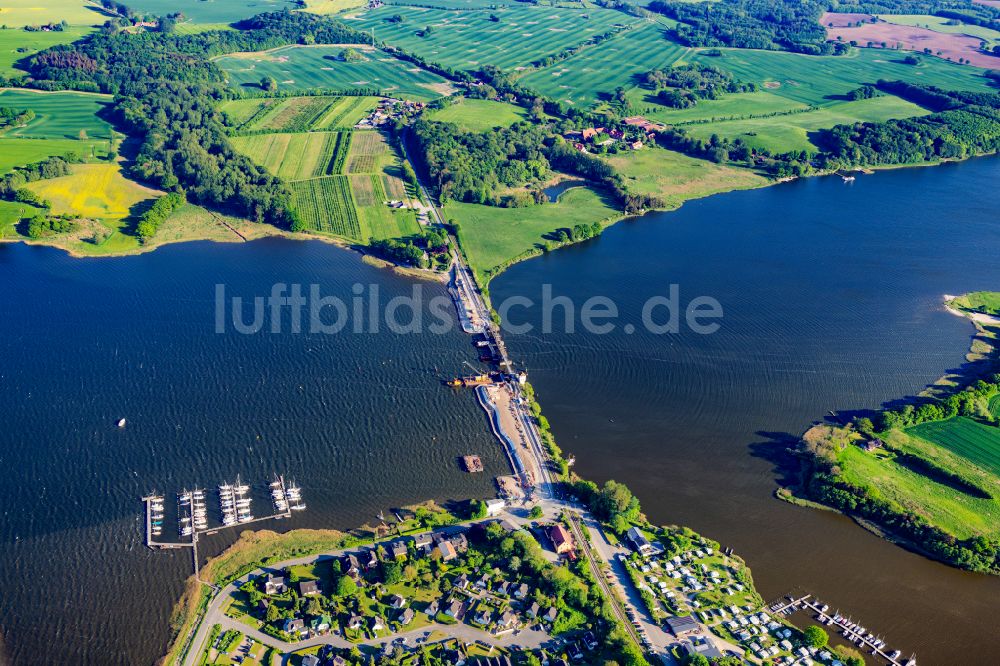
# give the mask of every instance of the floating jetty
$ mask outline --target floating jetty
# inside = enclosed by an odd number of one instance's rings
[[[800,610],[809,610],[814,612],[818,621],[825,625],[838,628],[845,639],[894,666],[917,666],[916,657],[912,656],[904,662],[901,658],[902,653],[899,649],[890,651],[885,641],[878,635],[838,611],[831,611],[829,606],[807,594],[798,598],[788,597],[788,601],[775,603],[769,608],[773,612],[787,615]]]
[[[470,473],[478,473],[484,471],[484,466],[479,456],[473,455],[466,455],[461,458],[464,469]]]
[[[210,526],[205,490],[201,487],[190,490],[185,489],[177,493],[177,508],[176,531],[179,541],[162,541],[165,518],[163,496],[154,492],[141,498],[145,507],[145,539],[147,547],[154,549],[192,548],[195,574],[198,570],[197,542],[200,534],[214,534],[220,529],[238,526],[260,521],[290,517],[293,510],[305,510],[306,506],[302,500],[301,489],[294,485],[286,486],[284,478],[279,475],[269,486],[275,513],[261,517],[255,517],[251,510],[253,499],[251,495],[251,485],[243,483],[238,476],[234,483],[225,482],[217,486],[220,525]]]

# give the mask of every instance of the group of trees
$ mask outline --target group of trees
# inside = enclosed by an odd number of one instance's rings
[[[966,416],[990,421],[994,420],[988,405],[989,399],[1000,391],[1000,375],[996,375],[989,381],[980,380],[965,390],[954,393],[941,400],[929,401],[916,406],[908,404],[897,410],[886,410],[880,413],[877,423],[880,430],[911,427],[922,423],[952,418],[956,416]]]
[[[696,64],[688,64],[666,69],[657,69],[647,72],[643,77],[643,83],[658,91],[657,98],[660,103],[676,108],[688,108],[694,106],[698,99],[718,99],[728,93],[755,92],[758,88],[757,83],[740,83],[732,74],[712,65]]]
[[[10,107],[0,107],[0,127],[18,127],[26,124],[35,118],[35,112],[31,109],[17,109]]]
[[[154,201],[153,205],[141,217],[136,230],[139,240],[144,243],[153,237],[160,225],[168,218],[170,214],[185,203],[184,193],[170,192]]]
[[[860,123],[837,126],[820,133],[820,144],[824,151],[826,164],[833,167],[864,165],[900,164],[958,158],[1000,151],[1000,95],[989,93],[949,92],[934,87],[900,82],[879,81],[877,85],[880,90],[897,95],[938,112],[927,116],[873,123]]]
[[[33,216],[28,222],[26,234],[30,239],[37,239],[56,234],[67,233],[76,229],[77,227],[76,223],[69,219],[63,216],[47,216],[43,214]]]
[[[142,141],[132,174],[167,191],[184,192],[192,201],[257,221],[290,228],[295,217],[291,210],[291,194],[286,185],[244,156],[236,152],[227,140],[223,118],[216,105],[228,95],[222,71],[207,58],[222,53],[259,50],[295,43],[371,43],[371,38],[328,18],[297,12],[271,12],[235,23],[235,30],[209,31],[195,35],[179,35],[160,32],[122,32],[109,26],[76,43],[56,46],[31,57],[26,65],[34,86],[44,88],[68,88],[117,94],[114,112],[119,123]]]

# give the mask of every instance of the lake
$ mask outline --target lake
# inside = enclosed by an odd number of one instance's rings
[[[619,326],[609,334],[530,333],[506,337],[513,358],[525,365],[560,447],[577,456],[576,471],[597,481],[615,478],[633,488],[653,522],[687,524],[746,557],[767,601],[794,590],[812,592],[926,663],[952,663],[957,650],[971,663],[990,663],[1000,651],[1000,636],[993,630],[1000,592],[999,579],[961,572],[930,561],[877,538],[840,515],[792,506],[773,497],[789,459],[782,453],[812,423],[835,411],[876,408],[886,401],[915,394],[944,373],[963,364],[973,331],[970,323],[943,310],[941,295],[1000,288],[999,159],[983,159],[932,168],[885,171],[847,184],[838,177],[806,179],[764,189],[732,193],[688,203],[676,212],[651,214],[616,225],[600,237],[512,267],[490,285],[495,304],[517,295],[540,301],[542,284],[578,305],[592,296],[608,296],[625,319],[637,320],[645,302],[677,285],[682,306],[699,296],[713,297],[724,310],[717,333],[652,334],[639,325],[632,335]],[[541,330],[543,314],[536,308],[513,309],[511,319]]]
[[[470,395],[441,386],[440,378],[461,373],[463,361],[475,359],[468,337],[456,328],[446,335],[242,333],[215,333],[215,284],[224,284],[232,296],[267,296],[274,282],[320,284],[323,293],[351,302],[354,284],[379,287],[382,300],[410,294],[414,282],[363,263],[359,256],[324,243],[272,239],[237,245],[196,243],[165,247],[145,256],[76,260],[54,249],[0,244],[0,405],[0,583],[2,642],[12,664],[151,664],[164,653],[168,637],[168,617],[191,567],[188,550],[153,552],[144,547],[141,496],[156,488],[172,505],[174,492],[198,484],[210,489],[239,475],[260,487],[280,472],[300,483],[308,509],[289,521],[261,523],[261,528],[352,527],[374,520],[379,511],[419,501],[493,496],[492,476],[506,472],[506,461],[488,432],[485,416]],[[457,456],[480,453],[487,473],[472,476],[459,470]],[[201,542],[211,555],[237,536],[237,529]],[[448,298],[442,285],[422,283],[423,293]],[[269,508],[255,504],[257,516]],[[175,536],[168,525],[163,538]]]

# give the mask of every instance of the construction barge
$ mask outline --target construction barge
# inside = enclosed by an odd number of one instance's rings
[[[473,473],[479,473],[484,471],[484,466],[479,456],[475,455],[466,455],[461,458],[462,462],[462,465],[466,472]]]

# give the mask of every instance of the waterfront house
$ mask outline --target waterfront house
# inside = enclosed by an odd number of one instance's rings
[[[276,576],[272,574],[268,574],[264,582],[263,594],[270,595],[281,594],[287,591],[287,587],[284,576]]]
[[[343,574],[357,578],[360,574],[360,567],[358,559],[354,554],[347,554],[341,558],[341,570]]]
[[[552,543],[556,553],[561,555],[573,553],[574,548],[574,543],[572,537],[562,524],[556,524],[549,529],[547,534]]]
[[[309,580],[307,581],[301,581],[298,585],[300,596],[312,596],[319,595],[320,593],[318,582],[314,580]]]
[[[642,555],[650,555],[653,551],[653,547],[643,533],[637,528],[633,526],[628,531],[626,535],[629,541],[632,543],[635,550]]]
[[[379,562],[376,551],[372,549],[364,552],[362,556],[365,569],[372,570],[378,566]]]
[[[408,553],[405,541],[401,540],[397,540],[390,544],[389,549],[392,556],[396,559],[401,559],[406,557]]]
[[[429,549],[433,542],[433,538],[431,533],[424,533],[414,537],[414,545],[418,550],[422,549],[426,551]]]

